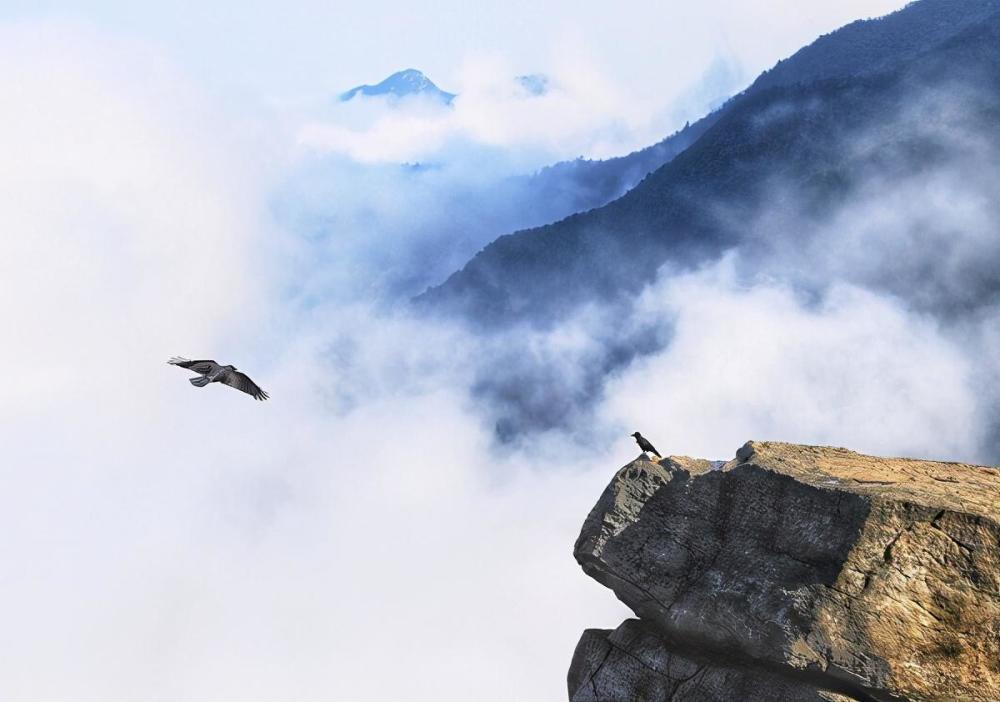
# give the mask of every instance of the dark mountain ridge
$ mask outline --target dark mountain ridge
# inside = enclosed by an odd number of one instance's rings
[[[573,214],[603,206],[623,195],[638,184],[647,175],[669,162],[699,139],[717,120],[721,114],[721,110],[712,113],[654,144],[623,156],[600,160],[582,159],[560,162],[544,168],[532,175],[517,179],[539,197],[535,199],[545,210],[544,221],[549,223]]]
[[[769,71],[712,117],[689,146],[622,197],[602,207],[571,216],[554,224],[499,237],[444,283],[417,298],[423,308],[461,314],[489,324],[523,321],[545,324],[553,322],[581,303],[632,295],[666,263],[684,268],[703,263],[744,242],[746,230],[732,223],[748,221],[759,210],[777,179],[799,184],[808,202],[806,209],[818,217],[845,200],[863,173],[881,159],[897,168],[928,169],[944,157],[932,138],[915,134],[880,134],[885,146],[863,159],[841,149],[844,143],[863,134],[879,134],[879,128],[905,108],[915,91],[940,90],[957,83],[976,86],[977,94],[958,129],[976,128],[995,134],[1000,64],[997,0],[923,0],[881,19],[854,23],[820,39]]]
[[[638,184],[645,176],[669,162],[703,135],[739,97],[778,87],[875,72],[897,65],[918,55],[1000,10],[1000,0],[922,0],[881,18],[859,20],[821,37],[759,76],[752,85],[717,110],[659,142],[621,157],[601,160],[578,159],[555,164],[521,180],[528,187],[539,193],[539,212],[534,221],[549,223],[573,214],[600,207],[623,195]]]
[[[762,74],[750,87],[749,92],[776,87],[882,71],[925,53],[927,49],[948,40],[1000,10],[1000,0],[921,0],[880,18],[856,21],[818,39]]]

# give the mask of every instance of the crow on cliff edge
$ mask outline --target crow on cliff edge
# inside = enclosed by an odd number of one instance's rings
[[[633,437],[640,448],[645,453],[652,453],[658,458],[662,458],[661,454],[659,453],[651,443],[638,432],[629,435]]]

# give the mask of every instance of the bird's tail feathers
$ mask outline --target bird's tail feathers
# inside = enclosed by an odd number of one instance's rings
[[[197,387],[203,387],[207,385],[210,381],[207,376],[200,376],[198,377],[189,379],[189,382],[193,385]]]
[[[167,362],[169,364],[176,365],[182,363],[189,362],[189,359],[182,357],[175,357],[170,358]]]

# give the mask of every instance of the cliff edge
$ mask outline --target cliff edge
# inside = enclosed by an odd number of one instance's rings
[[[703,460],[674,456],[655,463],[641,457],[619,470],[586,520],[574,553],[586,573],[608,587],[639,616],[613,631],[586,630],[577,647],[568,677],[571,702],[715,701],[719,702],[884,701],[994,702],[1000,699],[1000,469],[972,465],[864,456],[844,449],[749,441],[720,469]]]

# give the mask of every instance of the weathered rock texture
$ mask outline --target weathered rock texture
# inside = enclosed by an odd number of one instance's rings
[[[587,573],[613,590],[643,621],[627,622],[614,632],[586,631],[576,652],[568,681],[573,701],[713,700],[738,702],[829,699],[1000,702],[1000,470],[962,464],[868,457],[842,449],[750,442],[718,470],[706,461],[674,457],[655,463],[640,458],[619,471],[584,524],[574,555]]]
[[[668,649],[660,637],[637,620],[627,620],[616,631],[586,630],[579,644],[570,669],[569,680],[573,702],[603,702],[607,700],[678,700],[704,702],[730,699],[745,702],[826,702],[849,699],[818,691],[810,682],[785,677],[755,668],[716,665],[686,658]]]

